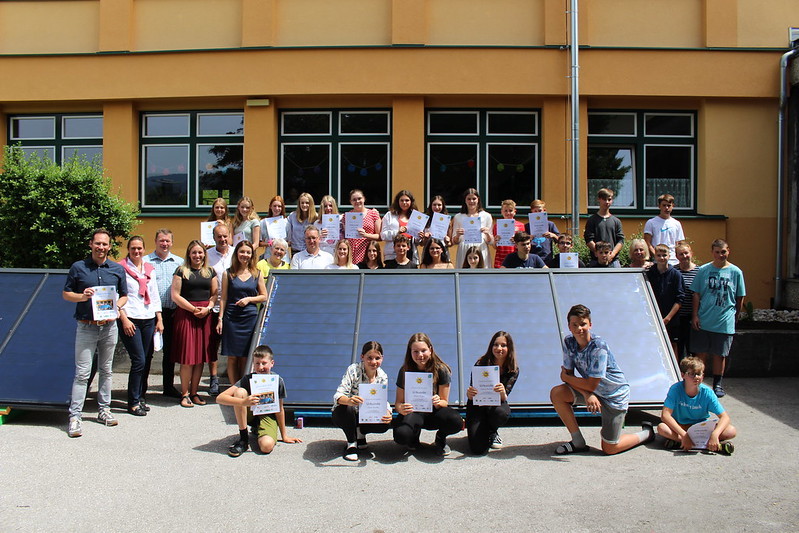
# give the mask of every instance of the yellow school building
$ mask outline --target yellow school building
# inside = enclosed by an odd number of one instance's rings
[[[421,208],[439,193],[455,212],[467,186],[479,189],[484,206],[496,217],[502,200],[513,197],[525,219],[531,199],[542,198],[561,231],[569,229],[572,210],[570,4],[568,0],[14,0],[0,2],[0,137],[60,162],[74,153],[100,155],[109,176],[127,200],[140,204],[142,222],[136,231],[150,237],[158,227],[172,228],[178,255],[197,234],[214,198],[221,195],[233,203],[246,194],[263,215],[272,196],[282,195],[292,211],[299,193],[332,194],[346,210],[350,188],[363,189],[368,205],[384,214],[397,190],[410,189]],[[778,221],[778,121],[781,57],[790,49],[789,28],[799,26],[799,3],[794,0],[584,0],[579,3],[579,176],[577,192],[582,223],[596,208],[595,191],[604,186],[617,191],[613,213],[622,219],[627,236],[642,232],[645,221],[657,214],[656,196],[667,192],[677,197],[675,213],[701,262],[710,260],[709,243],[717,237],[730,241],[731,260],[744,270],[750,300],[758,307],[769,307],[774,296],[778,222],[790,227],[788,214]],[[788,232],[785,244],[785,278],[796,276],[794,234]],[[797,84],[795,63],[787,70]]]

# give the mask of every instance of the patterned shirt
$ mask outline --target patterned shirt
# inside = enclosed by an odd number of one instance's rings
[[[155,267],[156,277],[161,304],[163,309],[176,309],[176,304],[172,301],[171,294],[171,288],[174,274],[177,268],[184,263],[184,259],[170,252],[166,258],[162,259],[154,252],[145,257],[144,261],[151,264]]]
[[[612,408],[623,411],[627,410],[629,399],[630,388],[624,375],[616,363],[615,358],[604,340],[594,334],[585,348],[581,350],[576,340],[571,334],[564,339],[563,360],[563,367],[567,370],[575,370],[584,378],[600,378],[600,382],[593,392],[598,397],[603,399]]]

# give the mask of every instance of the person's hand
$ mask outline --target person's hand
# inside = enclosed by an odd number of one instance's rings
[[[402,226],[402,224],[399,228],[399,233],[406,233],[407,231],[407,226]]]
[[[412,404],[406,403],[396,404],[395,408],[399,414],[405,416],[412,413],[413,412],[413,408]]]
[[[362,238],[366,238],[367,233],[366,232],[363,227],[357,229],[358,233],[361,237]]]
[[[698,317],[699,316],[692,318],[692,319],[691,323],[694,330],[699,330],[700,328],[700,321]]]
[[[718,435],[711,434],[708,441],[707,445],[707,449],[714,452],[719,450],[720,446],[719,438]]]
[[[390,424],[392,421],[392,415],[390,411],[387,411],[387,414],[385,415],[381,418],[381,422],[385,424]]]
[[[127,319],[122,319],[123,330],[126,336],[131,337],[133,336],[136,330],[136,326],[133,322],[126,318]]]
[[[323,239],[327,239],[326,238],[328,234],[328,230],[325,228],[323,228],[320,234]]]
[[[257,395],[251,395],[244,399],[244,405],[257,405],[260,401],[260,397]]]
[[[456,234],[460,236],[463,236],[465,233],[465,228],[460,227],[456,229]]]
[[[594,413],[601,413],[601,405],[599,400],[597,396],[593,394],[589,394],[586,400],[586,406],[589,412]]]
[[[164,329],[163,321],[161,320],[157,320],[155,328],[156,332],[161,333],[163,333]]]
[[[467,397],[470,401],[471,400],[478,394],[478,390],[474,387],[473,386],[469,386],[466,391]]]
[[[223,330],[223,322],[221,318],[217,323],[216,327],[216,331],[218,335],[221,335]]]
[[[240,307],[244,307],[250,303],[250,297],[245,297],[238,300],[235,305]]]
[[[565,383],[567,382],[567,376],[569,376],[569,375],[564,367],[561,367],[560,379]]]
[[[667,316],[663,318],[663,321],[664,325],[668,325],[671,319]]]
[[[363,403],[364,400],[359,396],[355,396],[349,397],[348,402],[349,400],[349,405],[354,406],[356,406]]]
[[[284,436],[286,437],[283,437],[282,442],[289,444],[298,443],[302,443],[302,440],[298,438],[288,436]]]
[[[87,301],[91,299],[91,298],[94,294],[95,290],[91,287],[88,287],[84,289],[83,293],[84,299],[83,301]]]
[[[196,307],[193,314],[196,318],[201,319],[207,317],[210,312],[209,308],[203,307]]]
[[[500,395],[505,395],[505,388],[503,384],[499,383],[494,386],[493,391],[502,394]]]
[[[686,432],[681,439],[681,448],[686,451],[687,451],[691,450],[694,446],[694,444],[688,433]]]

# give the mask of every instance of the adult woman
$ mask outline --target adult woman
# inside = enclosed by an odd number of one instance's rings
[[[448,252],[442,240],[430,238],[423,250],[421,262],[419,266],[420,269],[450,269],[455,268],[450,261]]]
[[[329,195],[324,195],[320,201],[320,211],[319,218],[314,222],[314,226],[319,230],[320,238],[320,249],[334,255],[336,242],[344,237],[340,229],[334,235],[329,235],[327,229],[323,228],[322,219],[323,215],[339,214],[338,207],[334,198]]]
[[[650,260],[648,246],[643,238],[632,239],[629,250],[630,264],[627,266],[634,268],[650,268],[653,264]]]
[[[491,232],[493,224],[493,218],[483,209],[478,191],[472,187],[464,191],[464,198],[460,213],[453,217],[450,232],[450,237],[453,244],[458,246],[455,263],[462,264],[466,254],[466,250],[472,245],[478,245],[486,266],[491,265],[488,243],[492,241],[492,236]],[[478,217],[480,225],[480,243],[464,243],[466,225],[470,223],[470,217]]]
[[[122,333],[120,337],[130,357],[131,361],[128,384],[128,412],[136,416],[146,416],[148,409],[145,402],[149,366],[146,362],[152,345],[154,331],[163,332],[162,311],[154,265],[144,262],[144,242],[142,236],[133,236],[128,242],[128,255],[120,263],[126,272],[128,291],[128,302],[119,312],[118,326]]]
[[[292,255],[305,250],[305,229],[316,221],[318,216],[315,208],[313,197],[308,193],[304,192],[299,195],[297,202],[298,208],[288,216],[287,239]]]
[[[385,260],[395,259],[393,240],[396,235],[407,231],[407,225],[411,215],[412,211],[417,209],[415,200],[411,192],[407,190],[401,190],[396,194],[388,211],[382,220],[382,227],[380,233],[381,239],[386,243],[384,246],[384,256]],[[407,254],[409,259],[413,260],[413,245]]]
[[[359,267],[352,262],[352,250],[350,242],[345,239],[341,239],[336,244],[334,256],[334,262],[331,264],[326,266],[326,269],[358,269]]]
[[[368,244],[364,260],[358,264],[359,269],[365,270],[380,269],[384,269],[384,264],[382,260],[382,251],[378,241],[370,241]]]
[[[345,460],[354,461],[358,460],[358,449],[365,450],[367,446],[365,435],[371,433],[384,433],[389,429],[392,418],[390,407],[387,403],[387,410],[380,423],[360,424],[359,419],[358,407],[365,401],[360,395],[359,384],[369,384],[388,385],[388,377],[381,367],[383,359],[383,349],[380,343],[376,341],[368,341],[363,345],[361,355],[361,362],[351,364],[347,369],[333,397],[333,404],[332,417],[333,423],[344,431],[347,441],[347,445],[343,456]]]
[[[278,217],[285,220],[285,202],[281,196],[277,195],[272,197],[269,203],[269,207],[267,216],[260,220],[260,238],[259,247],[265,247],[264,259],[268,258],[271,253],[270,242],[277,237],[282,237],[286,230],[287,226],[287,222],[282,219],[283,229],[281,235],[270,235],[269,227],[270,223],[267,219],[274,219]],[[271,222],[274,224],[274,220]]]
[[[217,333],[222,336],[222,344],[221,355],[228,357],[227,372],[231,384],[237,383],[245,373],[246,362],[249,355],[250,342],[257,318],[258,312],[257,304],[266,300],[266,290],[263,276],[255,266],[255,250],[251,242],[245,240],[238,243],[234,250],[230,268],[223,274],[220,307],[220,319],[217,325]]]
[[[358,228],[359,238],[348,239],[353,248],[353,260],[356,264],[361,262],[364,259],[367,246],[369,241],[379,241],[382,224],[379,214],[375,209],[365,209],[365,197],[362,191],[358,189],[353,189],[350,193],[350,201],[353,207],[352,212],[360,213],[364,213],[362,227]]]
[[[256,266],[263,276],[264,280],[268,277],[269,271],[273,269],[289,269],[290,265],[285,259],[288,247],[287,242],[281,238],[277,238],[272,240],[270,248],[271,252],[270,256],[259,261]]]
[[[174,317],[172,353],[176,355],[177,361],[180,365],[182,396],[180,404],[184,407],[193,407],[195,403],[201,405],[206,403],[197,393],[204,363],[209,363],[216,360],[218,343],[212,339],[211,312],[217,297],[218,288],[216,276],[212,268],[208,267],[205,247],[199,240],[192,240],[186,250],[185,261],[175,272],[171,289],[171,296],[177,307]]]
[[[257,215],[254,209],[254,205],[250,197],[244,196],[238,201],[235,215],[232,224],[234,229],[233,238],[233,242],[244,240],[252,242],[259,242],[260,238],[260,223]],[[236,234],[242,234],[239,239]]]

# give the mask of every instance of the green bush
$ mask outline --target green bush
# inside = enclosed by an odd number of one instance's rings
[[[75,261],[88,255],[88,242],[92,228],[105,227],[112,235],[112,256],[118,256],[118,238],[127,239],[137,223],[138,208],[112,193],[110,179],[104,176],[100,165],[82,158],[73,158],[61,166],[35,155],[26,155],[19,146],[5,146],[3,168],[0,182],[0,266],[8,268],[67,268]]]

